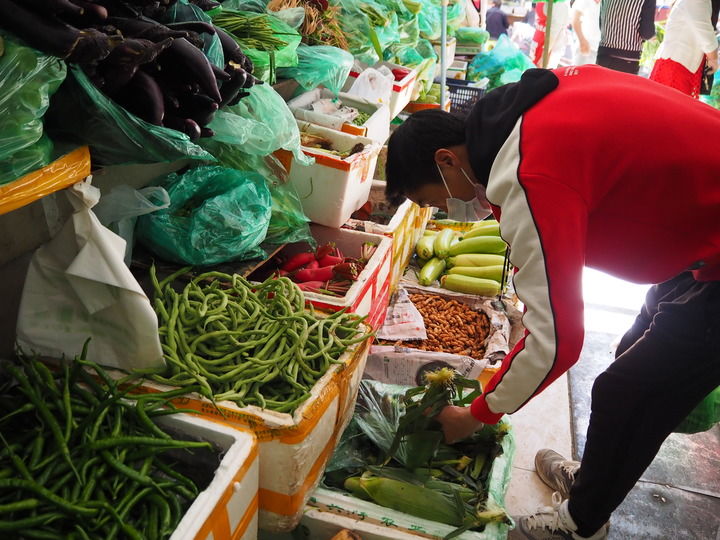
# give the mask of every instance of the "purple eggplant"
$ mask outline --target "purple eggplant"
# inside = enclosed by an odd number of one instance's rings
[[[174,39],[171,45],[158,59],[162,68],[177,69],[183,70],[187,76],[197,82],[205,93],[214,100],[219,103],[222,99],[214,73],[211,64],[203,52],[198,49],[185,39]]]
[[[182,22],[169,23],[165,25],[170,28],[175,30],[186,31],[191,31],[199,34],[202,33],[215,34],[215,27],[210,23],[202,21],[188,21]]]
[[[162,91],[158,84],[151,76],[140,70],[139,70],[126,86],[123,92],[116,97],[116,101],[130,112],[150,123],[156,125],[162,125],[165,113],[164,102]]]
[[[209,97],[202,94],[188,95],[180,96],[179,101],[179,106],[178,110],[179,116],[192,119],[200,126],[204,126],[210,123],[219,107],[218,103],[214,101]]]
[[[221,6],[220,3],[213,0],[190,0],[190,4],[191,3],[197,6],[204,11],[209,11],[216,8]]]
[[[230,62],[234,62],[240,65],[243,69],[249,73],[252,73],[254,67],[251,61],[247,56],[243,54],[240,47],[233,37],[220,28],[216,26],[215,31],[220,41],[223,51],[226,63]]]
[[[205,127],[201,127],[201,133],[200,137],[203,138],[207,138],[212,137],[216,134],[215,133],[211,128]]]
[[[170,38],[186,38],[189,33],[177,30],[172,30],[165,26],[144,17],[138,18],[131,18],[111,17],[105,22],[118,28],[126,37],[139,38],[154,41],[161,41]]]
[[[163,124],[164,126],[186,134],[189,137],[191,141],[195,141],[201,137],[201,128],[196,122],[191,119],[180,118],[180,117],[170,115],[166,115]]]
[[[231,75],[226,72],[220,68],[211,63],[211,67],[213,71],[213,73],[218,81],[227,81],[231,79]]]
[[[127,39],[119,46],[115,48],[105,61],[98,66],[98,72],[104,80],[103,89],[108,95],[112,96],[123,88],[136,74],[140,66],[154,61],[160,53],[169,47],[173,40],[169,38],[157,43],[144,39]]]
[[[83,15],[83,7],[77,2],[72,2],[69,0],[23,0],[23,6],[39,14],[44,13],[63,16],[64,15]]]

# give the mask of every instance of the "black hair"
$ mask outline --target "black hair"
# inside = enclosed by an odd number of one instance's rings
[[[503,3],[503,1],[501,0],[493,0],[493,4],[497,7],[501,7]]]
[[[393,204],[400,204],[408,193],[416,190],[428,183],[438,183],[442,181],[435,164],[435,154],[438,149],[464,144],[466,139],[466,130],[464,118],[439,109],[426,109],[413,114],[402,124],[398,127],[389,139],[386,166],[386,199]]]

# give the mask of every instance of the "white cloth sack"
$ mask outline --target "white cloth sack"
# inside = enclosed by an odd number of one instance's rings
[[[57,358],[64,356],[72,359],[81,352],[84,343],[89,337],[88,359],[100,364],[124,369],[162,367],[164,363],[158,332],[157,318],[149,300],[132,274],[124,263],[125,241],[101,224],[91,209],[99,199],[100,191],[91,185],[89,178],[65,191],[75,211],[58,234],[35,252],[32,258],[23,290],[17,325],[17,344],[26,351]]]

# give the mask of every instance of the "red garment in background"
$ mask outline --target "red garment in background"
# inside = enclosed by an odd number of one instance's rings
[[[703,71],[705,64],[704,59],[695,73],[690,72],[685,66],[669,58],[661,58],[656,60],[653,69],[649,78],[654,81],[676,89],[698,100],[701,86]]]
[[[546,15],[542,3],[537,3],[534,9],[536,13],[535,32],[530,48],[529,55],[534,64],[539,67],[542,67],[542,58],[545,41],[547,16]]]

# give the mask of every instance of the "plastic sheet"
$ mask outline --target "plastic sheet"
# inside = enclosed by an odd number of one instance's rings
[[[258,247],[266,235],[271,215],[271,202],[270,193],[264,178],[257,173],[214,166],[200,166],[181,175],[176,173],[169,175],[160,185],[165,188],[170,196],[171,204],[169,208],[140,217],[137,228],[138,239],[149,249],[164,259],[182,264],[207,265],[236,260],[246,260],[264,256],[264,252]]]
[[[0,117],[3,121],[0,125],[0,185],[10,182],[31,171],[47,165],[51,160],[52,143],[47,137],[43,137],[43,116],[48,108],[50,95],[54,93],[66,76],[66,68],[64,62],[23,45],[0,32],[0,37],[4,42],[4,52],[0,53]]]
[[[278,75],[283,78],[291,78],[296,80],[305,91],[309,91],[323,85],[337,95],[340,91],[348,76],[353,65],[354,57],[348,52],[339,48],[328,46],[310,46],[302,44],[297,48],[298,60],[298,65],[295,67],[278,70]]]

